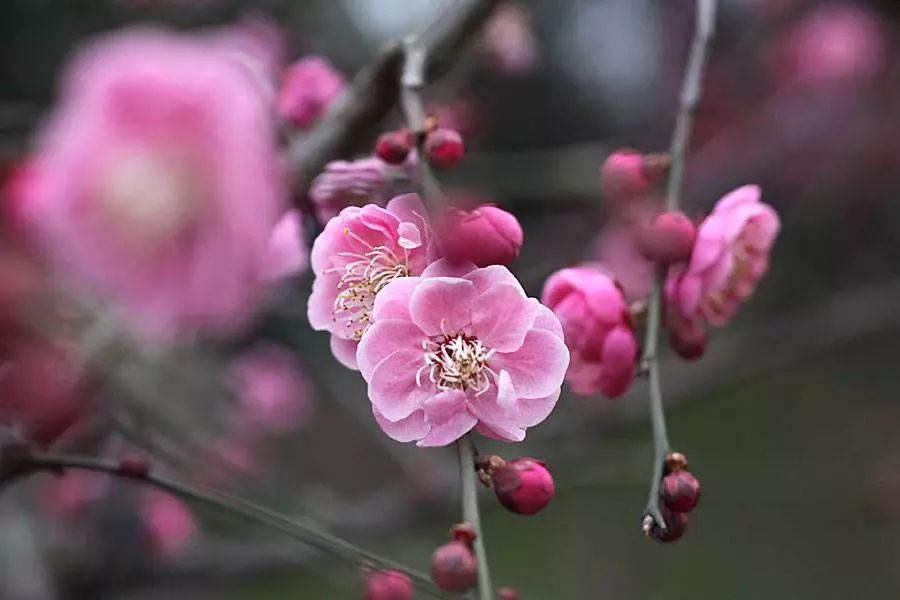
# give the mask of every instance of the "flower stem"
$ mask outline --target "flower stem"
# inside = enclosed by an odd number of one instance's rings
[[[717,0],[696,0],[695,31],[682,85],[678,113],[670,149],[671,163],[666,192],[665,205],[667,210],[676,210],[679,206],[684,175],[687,150],[689,146],[694,112],[701,97],[703,76],[714,26]],[[642,521],[643,531],[649,534],[655,529],[665,531],[666,525],[661,513],[659,503],[659,487],[663,474],[666,457],[670,451],[670,444],[668,439],[659,370],[658,347],[661,325],[663,288],[667,269],[660,267],[655,274],[652,291],[648,301],[647,324],[641,370],[648,374],[649,384],[649,403],[653,434],[653,465],[649,493]]]
[[[478,600],[492,600],[493,596],[490,573],[485,549],[483,533],[480,520],[476,483],[475,466],[475,447],[470,433],[457,441],[460,471],[462,507],[463,518],[465,522],[473,527],[477,536],[474,542],[474,547],[478,568]]]

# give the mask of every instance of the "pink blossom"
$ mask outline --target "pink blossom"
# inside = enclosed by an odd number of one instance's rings
[[[564,269],[553,274],[545,283],[542,300],[557,315],[564,329],[566,343],[571,353],[571,360],[566,378],[574,392],[585,395],[595,394],[599,391],[609,398],[619,397],[629,389],[633,381],[638,348],[629,319],[628,307],[622,292],[611,277],[600,269],[584,266]]]
[[[350,368],[356,368],[356,347],[370,323],[377,296],[392,280],[420,275],[436,257],[436,245],[425,217],[425,209],[419,197],[413,193],[393,198],[385,209],[372,204],[361,207],[347,207],[327,223],[325,229],[315,240],[311,255],[311,264],[315,277],[308,307],[309,322],[314,329],[332,333],[331,348],[338,360]]]
[[[226,333],[252,316],[264,289],[263,259],[273,227],[285,208],[285,191],[280,173],[274,126],[261,91],[230,54],[220,35],[184,34],[158,29],[133,29],[102,37],[82,49],[68,66],[61,90],[61,101],[38,140],[38,189],[41,237],[66,276],[108,299],[140,332],[159,337],[196,330]]]
[[[671,270],[666,286],[670,318],[695,323],[702,321],[714,326],[722,326],[732,318],[740,305],[752,295],[759,281],[768,269],[770,251],[780,228],[780,221],[774,210],[760,200],[761,191],[757,185],[747,185],[729,193],[718,202],[712,212],[700,225],[691,259],[687,266],[681,265]]]
[[[280,115],[299,129],[308,129],[323,115],[343,91],[346,81],[343,75],[333,67],[327,59],[317,56],[301,58],[288,67],[285,71],[278,102],[278,108]]]
[[[198,528],[196,520],[190,509],[179,499],[169,494],[155,490],[148,490],[141,496],[139,511],[149,539],[151,549],[156,556],[161,558],[168,557],[177,553],[184,548],[197,533]]]
[[[485,435],[506,441],[522,441],[528,428],[545,420],[556,404],[569,358],[558,319],[534,298],[528,298],[517,280],[504,266],[492,266],[479,269],[438,260],[419,277],[396,279],[378,294],[372,314],[373,324],[360,343],[357,355],[360,371],[366,381],[376,420],[389,436],[399,441],[417,441],[419,446],[443,446],[452,442],[474,428]]]
[[[639,249],[638,238],[642,221],[634,223],[618,220],[607,223],[593,242],[592,255],[595,260],[602,263],[622,289],[628,301],[638,301],[646,298],[650,291],[653,275],[653,264],[644,257]]]
[[[535,68],[538,58],[538,43],[534,33],[531,14],[522,2],[507,0],[500,5],[485,26],[482,43],[484,52],[494,66],[502,73],[515,76],[527,75]]]
[[[275,281],[301,273],[308,266],[308,253],[306,248],[301,214],[299,210],[294,209],[286,213],[276,225],[270,235],[268,249],[264,257],[263,276],[267,281]]]
[[[238,397],[239,404],[235,417],[239,427],[282,433],[303,424],[309,417],[312,409],[311,384],[292,354],[282,347],[270,344],[260,344],[242,353],[231,362],[228,370],[229,380]]]
[[[335,216],[343,209],[349,206],[362,206],[368,204],[384,205],[390,197],[392,170],[388,165],[378,158],[369,158],[353,161],[335,161],[328,164],[325,169],[311,184],[310,197],[318,219],[324,223]]]
[[[515,216],[493,205],[481,205],[468,212],[451,207],[444,212],[440,221],[436,226],[442,250],[448,259],[461,262],[471,262],[480,267],[488,266],[492,264],[507,265],[517,258],[523,243],[523,230]]]

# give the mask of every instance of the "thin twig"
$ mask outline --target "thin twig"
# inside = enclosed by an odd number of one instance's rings
[[[470,434],[468,434],[456,442],[459,458],[463,520],[475,530],[476,536],[474,543],[474,548],[478,566],[478,600],[492,600],[493,596],[490,572],[486,554],[478,504],[475,469],[475,446]]]
[[[666,531],[666,524],[661,513],[659,503],[659,487],[663,472],[666,455],[671,451],[667,433],[659,370],[658,349],[661,321],[663,287],[666,274],[665,268],[657,268],[648,305],[648,317],[641,369],[649,375],[650,413],[653,431],[653,465],[648,499],[642,520],[643,531],[649,534],[655,529]],[[685,72],[678,113],[670,150],[671,162],[665,204],[667,210],[674,210],[678,208],[682,186],[686,156],[689,145],[694,111],[700,99],[705,65],[715,20],[716,0],[696,0],[695,31]]]

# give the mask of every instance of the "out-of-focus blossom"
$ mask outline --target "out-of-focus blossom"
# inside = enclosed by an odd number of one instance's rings
[[[414,595],[414,586],[409,576],[400,571],[388,570],[375,572],[366,576],[364,584],[363,600],[412,600]]]
[[[361,374],[367,382],[376,420],[389,436],[399,441],[417,441],[419,446],[442,446],[451,443],[474,428],[485,435],[506,441],[522,441],[528,428],[543,422],[555,406],[569,359],[560,323],[550,310],[532,298],[528,298],[516,278],[505,267],[495,266],[479,269],[438,260],[419,277],[397,279],[383,289],[376,300],[372,316],[373,324],[360,343],[357,356]]]
[[[34,208],[35,191],[38,174],[33,160],[26,159],[14,165],[4,175],[0,199],[2,203],[2,215],[3,227],[9,232],[26,238],[33,219],[31,215]]]
[[[442,252],[449,260],[460,262],[470,262],[479,267],[485,267],[493,264],[506,266],[517,258],[522,246],[524,234],[521,226],[515,216],[493,205],[480,205],[469,211],[465,211],[451,207],[445,211],[435,226]]]
[[[786,38],[776,50],[778,75],[785,83],[796,83],[813,86],[832,86],[852,88],[869,82],[883,69],[887,59],[887,48],[886,33],[875,15],[861,5],[842,2],[826,2],[803,18],[786,34]]]
[[[284,348],[270,344],[260,344],[244,352],[234,359],[228,368],[229,380],[237,395],[239,406],[235,416],[238,426],[242,428],[249,427],[269,432],[281,433],[300,426],[307,421],[313,408],[312,401],[311,385],[306,375],[301,370],[294,356]]]
[[[284,74],[278,102],[278,109],[281,116],[299,129],[308,129],[323,115],[343,91],[346,85],[345,77],[331,65],[327,59],[317,56],[313,56],[300,59],[288,67]]]
[[[311,184],[310,195],[318,220],[325,222],[334,217],[343,209],[350,206],[362,206],[370,203],[382,206],[388,201],[391,188],[391,171],[388,165],[378,158],[367,158],[354,161],[335,161],[328,164],[323,172]]]
[[[146,490],[139,499],[139,513],[147,534],[150,545],[150,549],[158,558],[165,558],[173,556],[183,549],[197,533],[198,527],[194,514],[181,500],[169,494],[156,490]]]
[[[37,168],[42,240],[68,277],[110,300],[140,332],[159,337],[196,330],[227,332],[248,321],[264,291],[263,262],[272,229],[285,208],[285,193],[279,166],[274,125],[261,92],[231,58],[216,35],[183,34],[157,29],[132,29],[98,39],[81,50],[67,67],[59,104],[38,140]]]
[[[482,48],[493,67],[503,74],[517,76],[526,75],[533,71],[538,59],[538,42],[534,33],[531,14],[523,3],[515,0],[506,0],[496,10],[485,26],[482,36]]]
[[[48,514],[65,523],[71,523],[82,519],[93,504],[105,496],[110,486],[110,478],[106,475],[84,471],[72,470],[45,482],[40,490],[39,497],[41,508]]]
[[[722,326],[730,320],[740,305],[752,295],[759,281],[768,269],[770,251],[780,228],[780,218],[770,206],[760,201],[761,192],[759,186],[747,185],[731,192],[722,198],[700,226],[690,263],[671,268],[666,286],[669,318],[685,320],[691,323],[704,322],[714,326]]]
[[[634,302],[646,298],[650,291],[653,275],[653,265],[639,252],[637,236],[639,224],[618,220],[606,224],[593,243],[591,258],[602,263],[622,289],[627,301]]]
[[[299,210],[293,209],[286,213],[276,225],[270,236],[268,251],[265,256],[264,278],[269,281],[275,281],[301,273],[308,266],[308,254],[305,243],[302,222],[302,215]]]
[[[242,18],[233,26],[216,30],[215,35],[224,53],[235,61],[259,87],[267,102],[274,106],[277,99],[277,80],[285,60],[285,48],[286,42],[284,33],[273,20],[259,15],[249,15]]]
[[[372,204],[361,207],[348,207],[331,219],[314,243],[311,255],[311,263],[315,278],[308,308],[308,318],[313,329],[332,333],[331,346],[336,357],[347,367],[356,368],[356,346],[369,326],[376,298],[388,284],[396,279],[420,275],[437,256],[437,248],[425,216],[426,211],[418,195],[408,194],[393,198],[384,209]]]
[[[566,378],[575,393],[588,395],[600,392],[610,398],[619,397],[629,389],[633,381],[638,348],[630,323],[628,307],[622,292],[610,276],[598,268],[583,266],[564,269],[553,274],[545,283],[542,300],[557,315],[564,329],[566,343],[571,353],[571,360]]]
[[[461,135],[455,130],[442,127],[428,133],[423,149],[424,154],[432,165],[439,169],[451,169],[459,165],[465,155],[465,147]]]

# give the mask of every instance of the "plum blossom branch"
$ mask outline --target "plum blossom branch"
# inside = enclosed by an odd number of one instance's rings
[[[715,21],[716,0],[696,0],[695,30],[683,81],[677,117],[670,149],[671,162],[665,200],[666,210],[677,210],[680,200],[686,156],[690,140],[693,115],[702,93],[702,81]],[[659,507],[659,488],[667,455],[671,452],[667,433],[659,369],[658,349],[661,321],[663,287],[666,274],[665,268],[658,266],[648,304],[646,334],[641,369],[649,375],[650,413],[653,432],[653,465],[650,488],[642,522],[643,531],[648,534],[655,530],[666,531],[666,524]]]
[[[468,524],[472,526],[477,536],[474,541],[474,547],[478,568],[478,600],[492,600],[492,585],[482,531],[477,495],[475,469],[475,445],[469,433],[457,442],[457,449],[459,457],[463,519]]]
[[[0,449],[0,486],[10,483],[20,477],[43,471],[57,474],[72,469],[102,473],[114,477],[138,481],[174,495],[186,501],[206,506],[241,517],[255,523],[265,525],[330,555],[363,566],[397,570],[406,573],[421,591],[438,598],[448,599],[452,597],[437,589],[426,574],[357,546],[338,537],[295,521],[286,516],[242,498],[214,489],[189,485],[154,473],[148,470],[138,472],[124,469],[122,463],[88,456],[57,454],[31,451],[17,446],[8,446]]]

